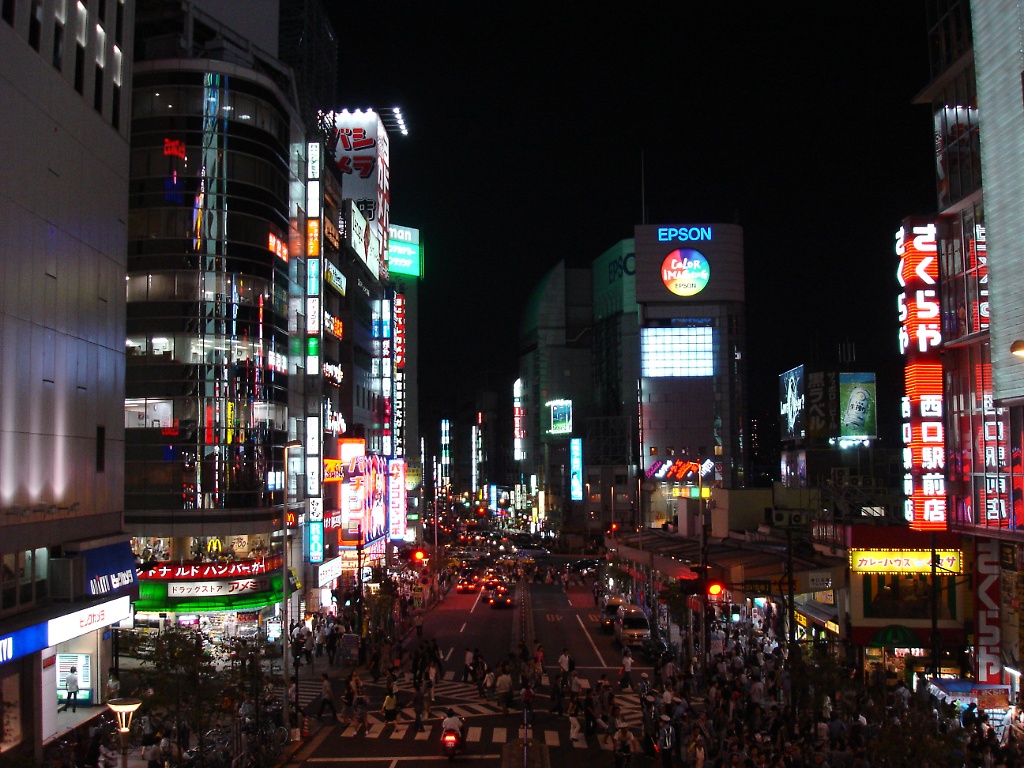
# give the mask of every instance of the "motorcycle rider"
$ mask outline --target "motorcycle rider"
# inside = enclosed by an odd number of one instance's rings
[[[463,739],[463,721],[461,717],[457,716],[453,709],[449,708],[446,713],[446,716],[442,723],[442,734],[450,731],[456,733],[458,738],[458,746],[461,747]]]

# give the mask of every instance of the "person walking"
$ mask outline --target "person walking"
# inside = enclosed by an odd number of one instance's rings
[[[423,722],[423,713],[426,706],[426,699],[422,689],[422,685],[416,685],[412,699],[412,705],[414,712],[415,719],[413,727],[415,731],[420,732],[425,730]]]
[[[77,700],[79,689],[79,680],[76,667],[72,665],[69,671],[65,678],[66,699],[64,704],[57,712],[66,711],[70,705],[72,712],[77,712]]]
[[[503,708],[503,714],[508,715],[511,701],[512,691],[512,679],[508,672],[507,667],[503,667],[496,681],[495,688],[496,695]]]
[[[414,626],[416,630],[417,638],[422,638],[423,634],[423,618],[421,614],[417,613],[414,619]]]
[[[674,759],[675,734],[675,730],[672,724],[671,719],[668,715],[662,715],[660,719],[661,723],[657,736],[657,747],[663,768],[672,768]]]
[[[634,687],[633,684],[631,674],[633,663],[631,652],[627,649],[623,655],[620,679],[620,689],[624,691],[628,688],[632,691]]]
[[[399,706],[396,693],[390,690],[385,697],[382,707],[382,712],[386,723],[392,723],[396,721],[399,713]]]
[[[323,715],[324,709],[329,706],[335,718],[339,720],[336,706],[334,692],[328,674],[322,672],[321,697],[321,702],[317,717],[318,721]]]

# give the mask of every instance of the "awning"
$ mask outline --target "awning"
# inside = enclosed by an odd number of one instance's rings
[[[931,678],[929,682],[931,691],[936,697],[945,702],[958,701],[962,704],[976,703],[979,710],[1007,709],[1010,702],[1010,686],[999,684],[987,684],[964,678]]]

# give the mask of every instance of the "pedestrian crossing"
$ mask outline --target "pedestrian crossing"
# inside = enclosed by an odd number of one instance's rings
[[[392,741],[440,741],[442,734],[440,723],[427,723],[423,731],[416,731],[411,722],[386,723],[371,713],[367,730],[356,724],[342,725],[340,735],[341,739],[374,739]],[[566,719],[553,727],[529,727],[524,736],[534,743],[540,743],[550,748],[597,749],[611,752],[613,746],[611,737],[603,734],[586,737],[582,732],[575,741],[569,739],[569,726]],[[524,737],[523,725],[519,724],[515,727],[503,726],[486,727],[482,726],[466,727],[465,741],[471,750],[473,744],[503,744]]]

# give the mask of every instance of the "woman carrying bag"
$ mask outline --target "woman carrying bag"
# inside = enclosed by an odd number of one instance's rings
[[[397,719],[399,708],[396,694],[392,691],[389,691],[384,700],[382,708],[382,712],[386,722],[395,722]]]

